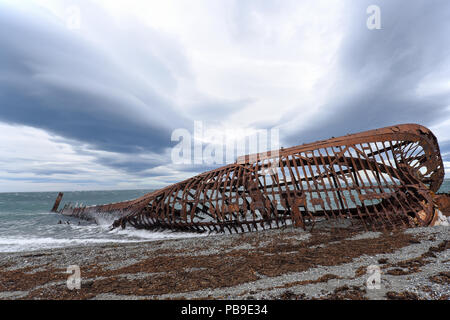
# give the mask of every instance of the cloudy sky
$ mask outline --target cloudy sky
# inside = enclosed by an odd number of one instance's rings
[[[206,165],[181,165],[172,163],[171,152],[176,142],[170,140],[175,129],[194,130],[194,121],[199,121],[205,126],[238,138],[245,132],[278,129],[281,146],[290,146],[354,132],[401,123],[419,123],[432,129],[438,138],[448,177],[450,170],[450,0],[401,1],[285,0],[168,1],[0,0],[0,192],[156,188],[187,178],[206,169]],[[366,11],[370,4],[380,7],[381,29],[368,30],[366,23],[370,15]]]

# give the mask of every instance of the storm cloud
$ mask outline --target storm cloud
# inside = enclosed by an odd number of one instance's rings
[[[47,13],[36,8],[20,8],[2,5],[0,12],[0,36],[2,49],[0,53],[0,67],[2,71],[0,82],[1,112],[0,119],[5,122],[23,124],[44,129],[68,138],[86,142],[99,149],[118,152],[138,152],[145,150],[160,152],[170,145],[170,133],[175,128],[183,126],[184,119],[175,111],[169,98],[151,85],[152,81],[162,83],[167,91],[176,87],[176,82],[168,66],[141,43],[151,42],[158,47],[162,43],[154,44],[159,40],[149,28],[131,30],[135,39],[131,41],[124,31],[118,29],[104,14],[100,15],[96,7],[90,6],[90,14],[102,20],[95,22],[107,31],[101,34],[106,38],[85,37],[67,29],[65,25]],[[105,44],[113,34],[116,41],[107,48]],[[170,47],[161,50],[178,50]],[[122,51],[116,52],[120,44]]]
[[[346,17],[348,24],[335,65],[331,68],[334,74],[326,74],[317,85],[327,83],[326,100],[319,108],[308,125],[300,130],[294,130],[287,140],[292,144],[298,143],[300,139],[310,141],[401,123],[418,123],[431,127],[450,117],[450,42],[446,40],[450,32],[450,3],[446,1],[395,1],[375,1],[381,11],[381,30],[369,30],[366,26],[367,15],[362,14],[373,1],[359,1],[354,4]],[[296,118],[292,123],[301,122],[301,118]]]
[[[394,124],[415,122],[429,127],[437,134],[448,175],[450,170],[450,17],[450,4],[447,0],[383,1],[197,1],[192,2],[174,1],[77,1],[75,9],[79,10],[80,28],[68,28],[68,10],[74,6],[72,1],[37,1],[3,1],[0,5],[0,131],[0,191],[36,190],[36,185],[51,190],[110,188],[158,187],[186,178],[211,167],[206,165],[176,165],[171,163],[170,152],[175,143],[170,137],[174,129],[183,128],[193,132],[193,121],[213,123],[218,129],[280,129],[281,145],[288,146]],[[379,6],[381,14],[381,29],[369,30],[366,25],[369,14],[365,11],[370,4]]]

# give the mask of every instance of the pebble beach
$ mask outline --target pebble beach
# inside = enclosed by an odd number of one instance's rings
[[[69,247],[11,253],[0,253],[0,299],[215,299],[379,299],[450,300],[450,235],[448,226],[424,227],[388,232],[369,232],[356,229],[349,225],[335,225],[323,220],[311,231],[289,227],[243,234],[221,235],[129,243],[90,244]],[[69,276],[68,266],[79,266],[81,282],[79,289],[69,289],[67,284]],[[367,286],[369,266],[380,271],[380,284],[375,288]]]

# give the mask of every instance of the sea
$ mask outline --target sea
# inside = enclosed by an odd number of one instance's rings
[[[97,223],[84,221],[50,212],[58,193],[54,192],[18,192],[14,193],[0,193],[0,252],[18,252],[81,245],[113,243],[124,243],[150,241],[166,239],[193,237],[198,237],[198,234],[185,232],[161,231],[138,230],[128,226],[124,229],[119,228],[110,231],[112,221],[102,220]],[[115,190],[113,191],[81,191],[65,192],[60,208],[66,203],[89,205],[109,203],[135,199],[153,190]],[[445,180],[438,192],[450,192],[450,180]]]
[[[114,243],[124,243],[150,241],[165,239],[199,236],[200,234],[185,232],[136,230],[130,226],[124,229],[119,228],[110,231],[112,221],[102,220],[97,223],[77,219],[50,212],[59,192],[16,192],[14,193],[0,193],[0,252],[19,252],[79,245]],[[103,204],[134,199],[152,191],[153,190],[117,190],[113,191],[81,191],[65,192],[60,207],[67,203],[88,205]]]

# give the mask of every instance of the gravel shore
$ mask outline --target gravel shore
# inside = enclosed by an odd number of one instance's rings
[[[291,228],[278,229],[235,235],[217,235],[180,239],[135,243],[80,246],[18,253],[0,253],[0,299],[443,299],[450,300],[450,240],[449,227],[443,226],[410,229],[393,232],[364,232],[347,225],[330,225],[328,221],[317,224],[312,232]],[[79,266],[81,273],[81,289],[67,289],[67,268],[72,265]],[[370,275],[367,271],[369,266],[380,271],[380,282],[377,288],[368,288],[366,282]]]

